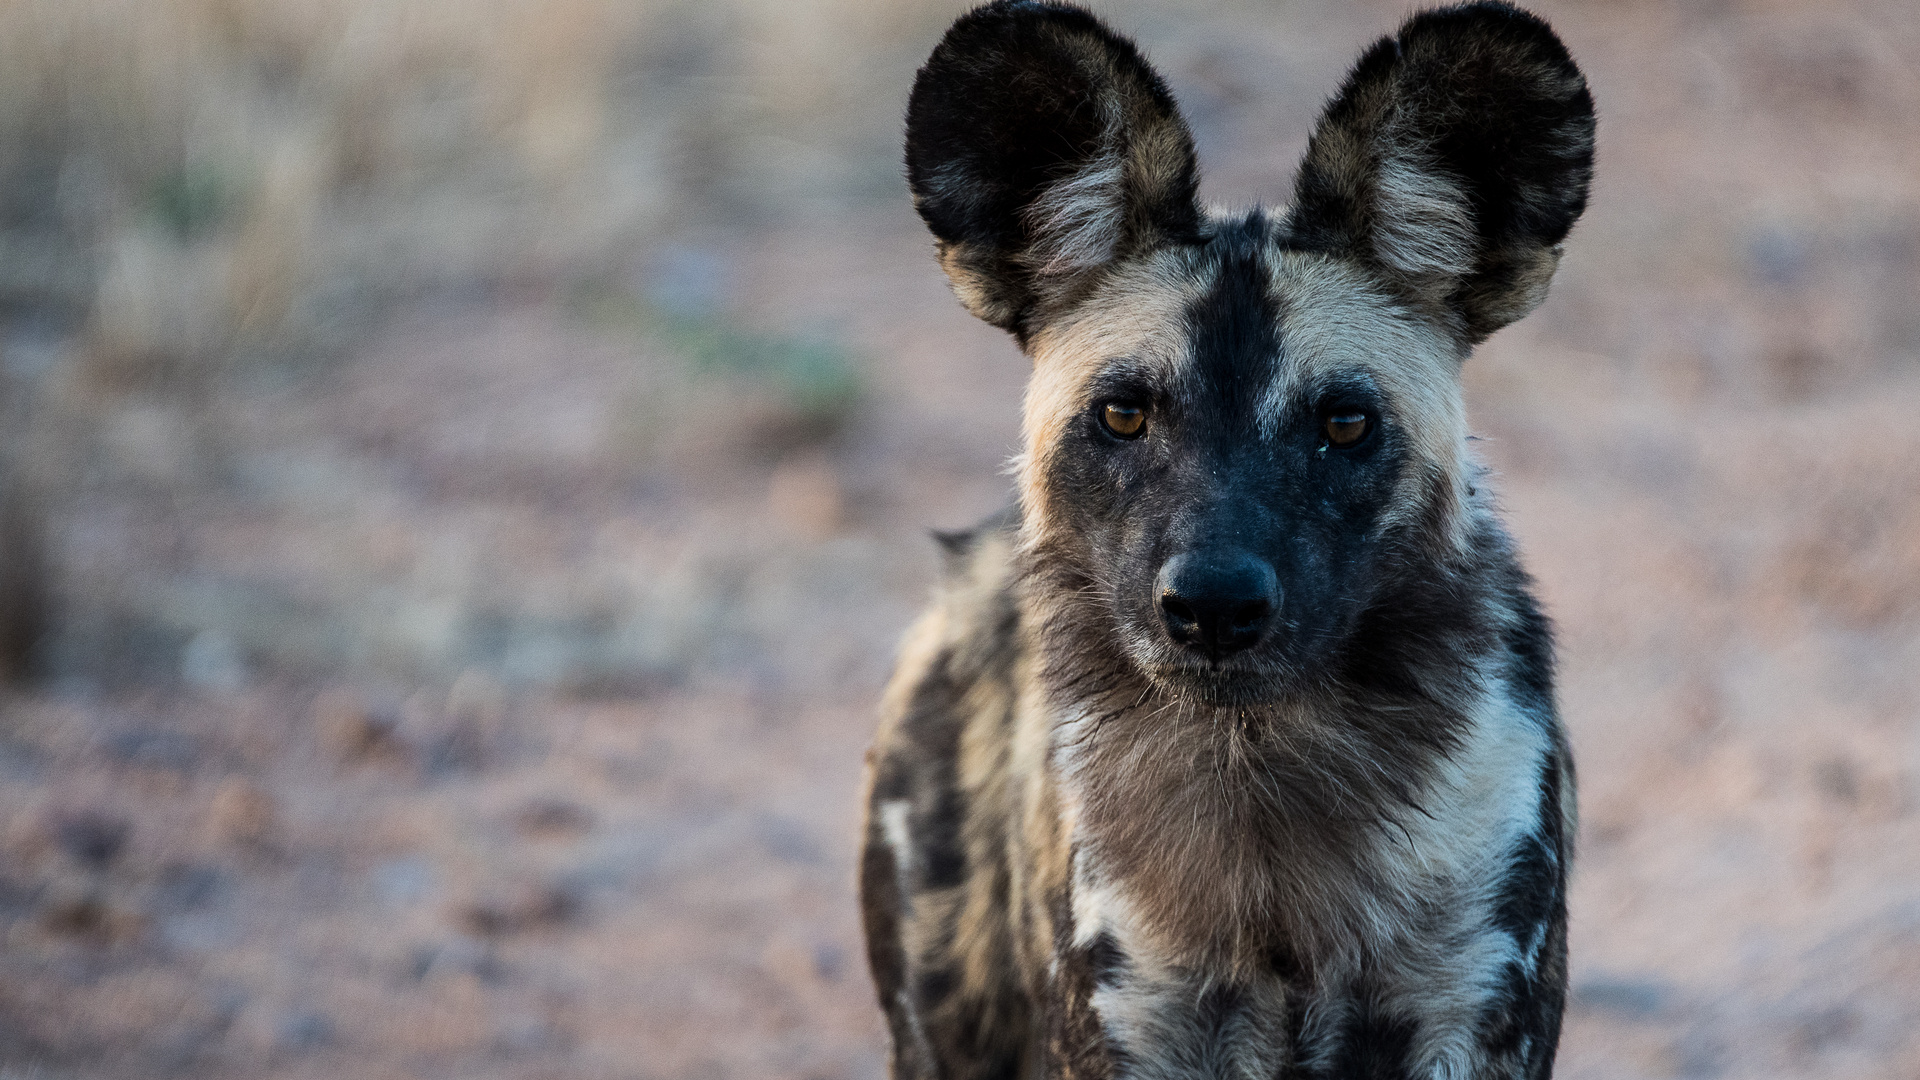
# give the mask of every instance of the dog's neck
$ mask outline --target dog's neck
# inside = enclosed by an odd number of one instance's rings
[[[1334,672],[1286,697],[1258,705],[1213,705],[1172,690],[1145,676],[1106,630],[1113,621],[1096,608],[1098,591],[1075,586],[1069,576],[1030,569],[1025,575],[1022,603],[1053,717],[1052,768],[1064,794],[1076,807],[1077,872],[1083,888],[1100,882],[1123,891],[1139,928],[1181,964],[1240,978],[1271,970],[1332,968],[1397,925],[1419,901],[1393,866],[1393,846],[1404,848],[1430,823],[1422,800],[1436,769],[1459,745],[1486,691],[1467,675],[1474,655],[1456,648],[1402,648],[1401,666],[1373,685]],[[1485,627],[1455,626],[1448,637],[1486,640]],[[1397,649],[1391,640],[1367,642],[1368,652]],[[1402,632],[1390,622],[1372,625],[1373,634]]]

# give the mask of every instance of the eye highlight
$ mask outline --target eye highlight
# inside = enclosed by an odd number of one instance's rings
[[[1342,410],[1327,417],[1323,424],[1323,430],[1329,446],[1342,448],[1354,446],[1366,436],[1372,425],[1365,413],[1351,410]]]
[[[1139,437],[1145,433],[1147,425],[1146,408],[1140,405],[1121,401],[1109,401],[1098,409],[1099,422],[1108,433],[1118,438],[1131,440]]]

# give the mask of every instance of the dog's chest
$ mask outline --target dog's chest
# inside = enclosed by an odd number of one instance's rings
[[[1343,956],[1319,958],[1310,972],[1293,957],[1278,956],[1267,970],[1231,975],[1182,964],[1166,956],[1150,933],[1143,932],[1123,891],[1095,886],[1075,894],[1075,948],[1083,951],[1094,979],[1090,1001],[1117,1075],[1143,1080],[1259,1077],[1438,1076],[1471,1074],[1481,1053],[1478,1030],[1518,952],[1512,939],[1496,932],[1479,932],[1460,919],[1413,929],[1395,939]]]
[[[1524,850],[1547,826],[1539,782],[1551,748],[1538,726],[1508,709],[1482,716],[1472,735],[1424,793],[1426,806],[1403,824],[1345,838],[1365,848],[1350,855],[1344,886],[1323,894],[1326,911],[1219,911],[1216,918],[1295,923],[1300,935],[1277,932],[1231,966],[1209,965],[1152,926],[1153,908],[1119,866],[1105,865],[1083,818],[1073,848],[1071,950],[1092,975],[1091,1005],[1120,1075],[1131,1077],[1303,1077],[1472,1075],[1485,1064],[1484,1027],[1516,975],[1538,963],[1538,928],[1508,926],[1499,913],[1516,887],[1513,852]],[[1166,843],[1194,843],[1195,838],[1175,834]],[[1310,874],[1331,880],[1324,867]]]

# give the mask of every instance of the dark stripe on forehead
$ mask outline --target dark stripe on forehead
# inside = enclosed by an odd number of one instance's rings
[[[1240,221],[1221,226],[1204,249],[1199,274],[1212,277],[1208,290],[1188,307],[1186,315],[1192,351],[1192,406],[1203,413],[1195,418],[1221,434],[1242,435],[1256,428],[1259,405],[1278,368],[1278,308],[1264,255],[1272,227],[1263,212],[1256,210]]]

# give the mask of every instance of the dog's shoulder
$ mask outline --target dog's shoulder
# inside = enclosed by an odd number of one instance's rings
[[[967,530],[934,532],[933,536],[942,556],[941,575],[931,603],[904,637],[883,703],[882,743],[913,738],[916,729],[947,728],[963,723],[981,682],[1010,682],[1022,645],[1019,610],[1014,592],[1015,571],[1014,546],[1019,524],[1018,508],[1007,508]]]

